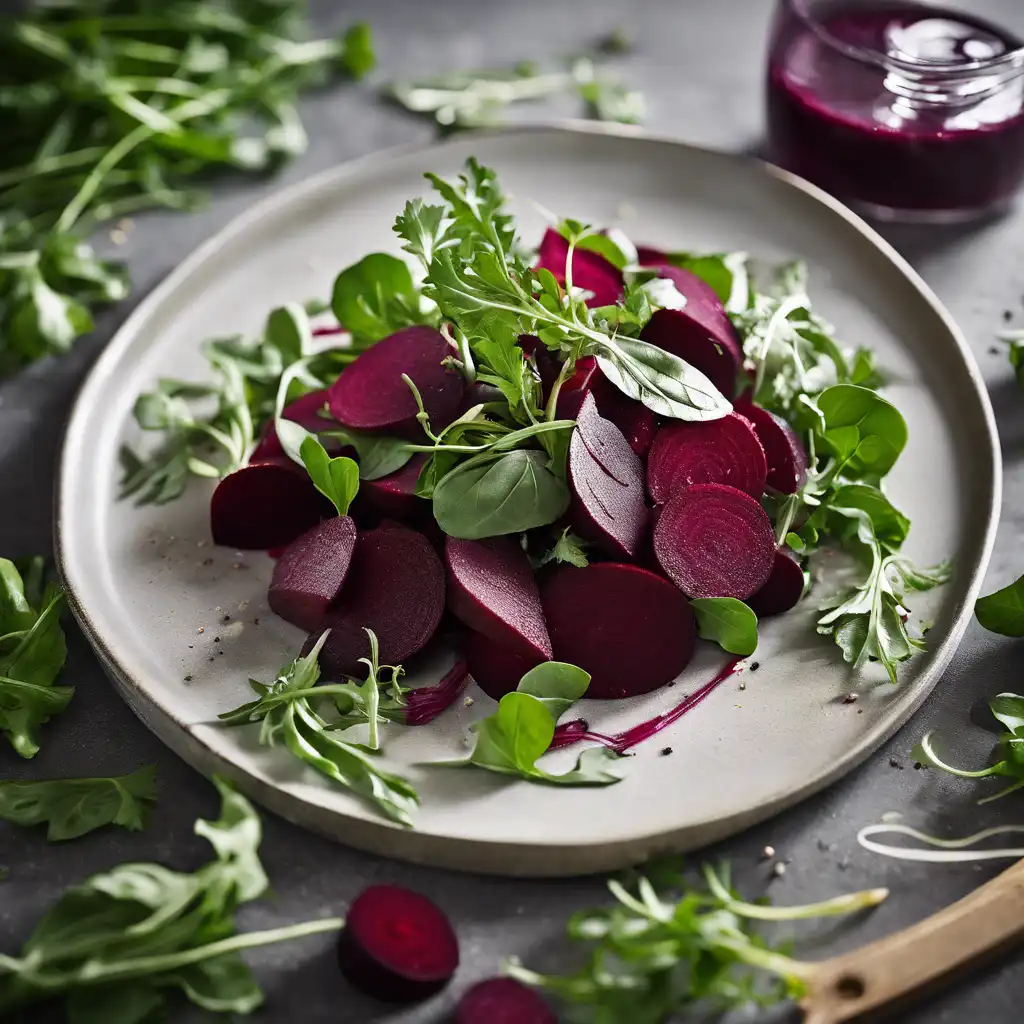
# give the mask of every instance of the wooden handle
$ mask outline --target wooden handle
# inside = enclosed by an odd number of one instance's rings
[[[985,956],[998,953],[1024,937],[1024,859],[993,880],[951,906],[909,928],[840,957],[817,964],[808,983],[808,993],[801,1004],[805,1012],[805,1024],[842,1024],[882,1010],[887,1012],[901,1002],[947,980],[950,975]]]

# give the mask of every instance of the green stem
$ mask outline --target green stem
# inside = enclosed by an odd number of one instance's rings
[[[11,185],[46,175],[91,164],[105,153],[104,147],[89,147],[82,149],[46,158],[0,173],[0,188],[5,188]]]

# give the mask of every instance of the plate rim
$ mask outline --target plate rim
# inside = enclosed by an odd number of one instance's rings
[[[552,120],[475,132],[474,136],[489,139],[536,133],[606,136],[664,144],[758,168],[759,172],[795,188],[842,218],[893,265],[939,318],[958,349],[980,404],[988,441],[991,483],[983,543],[947,637],[916,684],[914,696],[893,722],[884,718],[823,771],[798,788],[769,803],[707,823],[660,830],[625,840],[576,842],[572,845],[445,837],[404,829],[386,820],[364,819],[325,809],[258,777],[214,751],[168,708],[149,696],[142,682],[126,671],[94,624],[71,579],[67,561],[63,509],[70,504],[65,470],[92,397],[131,346],[140,328],[204,261],[260,220],[310,194],[399,159],[440,150],[462,138],[400,144],[346,161],[265,195],[193,249],[127,316],[86,374],[73,401],[58,455],[54,495],[54,554],[70,609],[120,696],[147,727],[166,745],[204,775],[224,774],[265,807],[296,824],[363,851],[381,854],[410,862],[488,874],[524,877],[566,877],[614,870],[656,854],[708,845],[778,814],[848,775],[909,721],[934,690],[961,643],[991,559],[1002,505],[1003,466],[994,412],[978,364],[962,330],[934,291],[893,245],[851,209],[812,183],[757,157],[700,146],[634,126],[570,120]],[[559,869],[551,869],[551,851],[556,844],[562,852]],[[685,837],[698,826],[702,830],[699,842]]]

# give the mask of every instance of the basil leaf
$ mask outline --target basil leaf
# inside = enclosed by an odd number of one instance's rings
[[[746,657],[753,653],[758,643],[758,619],[752,609],[740,600],[728,597],[691,600],[691,606],[697,620],[698,632],[701,638],[716,642],[727,652]]]
[[[817,406],[824,416],[825,424],[824,440],[844,466],[845,472],[881,477],[891,470],[906,445],[908,433],[905,421],[895,406],[870,389],[850,384],[837,384],[818,395]]]
[[[347,516],[350,505],[359,491],[359,472],[357,464],[351,459],[343,456],[331,458],[315,436],[309,435],[300,444],[300,454],[307,471],[317,490],[333,503],[339,516]]]
[[[975,612],[979,622],[985,629],[1005,636],[1018,637],[1024,636],[1024,576],[1001,590],[981,598],[976,603]]]
[[[423,322],[419,314],[419,295],[413,283],[408,266],[400,259],[384,253],[372,253],[340,273],[334,283],[332,309],[339,322],[361,342],[374,342],[412,324]]]
[[[460,465],[441,480],[435,487],[433,498],[434,517],[443,531],[450,536],[462,539],[479,539],[521,532],[556,521],[568,509],[570,498],[568,487],[547,468],[548,456],[540,451],[520,449],[496,456],[489,453],[475,457]]]

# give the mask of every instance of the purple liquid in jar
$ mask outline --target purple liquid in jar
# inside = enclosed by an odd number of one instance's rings
[[[875,212],[939,217],[976,214],[1007,205],[1024,180],[1024,79],[1018,69],[971,70],[971,63],[996,59],[1016,50],[1023,44],[1009,33],[960,12],[909,2],[820,4],[813,10],[818,32],[793,12],[803,0],[782,0],[769,67],[768,98],[769,132],[774,160],[842,198],[871,205]],[[843,44],[877,55],[878,63],[843,49]],[[882,64],[885,57],[902,60],[903,67]]]

